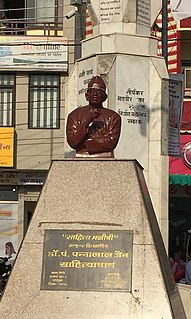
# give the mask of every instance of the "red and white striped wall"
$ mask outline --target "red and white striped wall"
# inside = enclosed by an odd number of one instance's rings
[[[178,73],[178,58],[179,42],[178,36],[179,38],[179,34],[177,31],[177,23],[172,16],[170,6],[168,1],[168,69],[169,73]],[[158,45],[158,55],[162,56],[162,32],[156,32],[156,35],[159,40]],[[162,28],[162,14],[160,13],[156,21],[156,25],[157,24],[159,28]]]
[[[93,31],[92,24],[89,14],[88,16],[88,12],[86,12],[86,30],[85,35],[86,33],[86,38],[92,37],[93,35]]]

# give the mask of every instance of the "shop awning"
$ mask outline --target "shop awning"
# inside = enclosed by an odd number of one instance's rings
[[[171,185],[175,185],[180,184],[182,186],[186,185],[191,186],[191,175],[187,175],[175,174],[170,174],[169,177],[169,184]]]

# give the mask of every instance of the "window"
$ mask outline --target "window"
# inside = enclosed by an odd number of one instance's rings
[[[185,68],[184,71],[185,85],[185,89],[187,89],[191,90],[191,68]]]
[[[59,117],[60,113],[59,106],[59,100],[60,84],[59,75],[30,75],[29,110],[29,128],[59,128]]]
[[[17,1],[9,0],[3,0],[5,1],[0,0],[0,6],[2,10],[3,8],[3,18],[5,19],[12,20],[12,23],[15,19],[18,23],[18,20],[23,21],[24,17],[24,11],[25,3],[24,1],[26,0],[15,0]]]
[[[14,116],[13,118],[15,95],[15,76],[10,74],[0,74],[0,126],[14,126]]]
[[[39,22],[57,22],[59,17],[61,18],[62,16],[62,1],[60,0],[25,0],[26,2],[25,9],[26,7],[26,18],[30,20],[28,21]]]

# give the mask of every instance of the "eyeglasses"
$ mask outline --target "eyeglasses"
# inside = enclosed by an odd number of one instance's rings
[[[105,94],[105,90],[100,88],[88,88],[88,93],[91,94],[95,93],[102,94],[104,92]]]

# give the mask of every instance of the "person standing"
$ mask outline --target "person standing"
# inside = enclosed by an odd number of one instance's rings
[[[8,259],[8,261],[6,263],[7,267],[8,266],[10,265],[12,269],[16,256],[16,252],[15,250],[12,242],[7,242],[5,245],[5,253]]]
[[[181,259],[182,255],[182,248],[178,246],[172,251],[172,253],[170,259],[170,264],[173,276],[176,283],[178,283],[181,279],[185,277],[185,269],[186,263]]]

